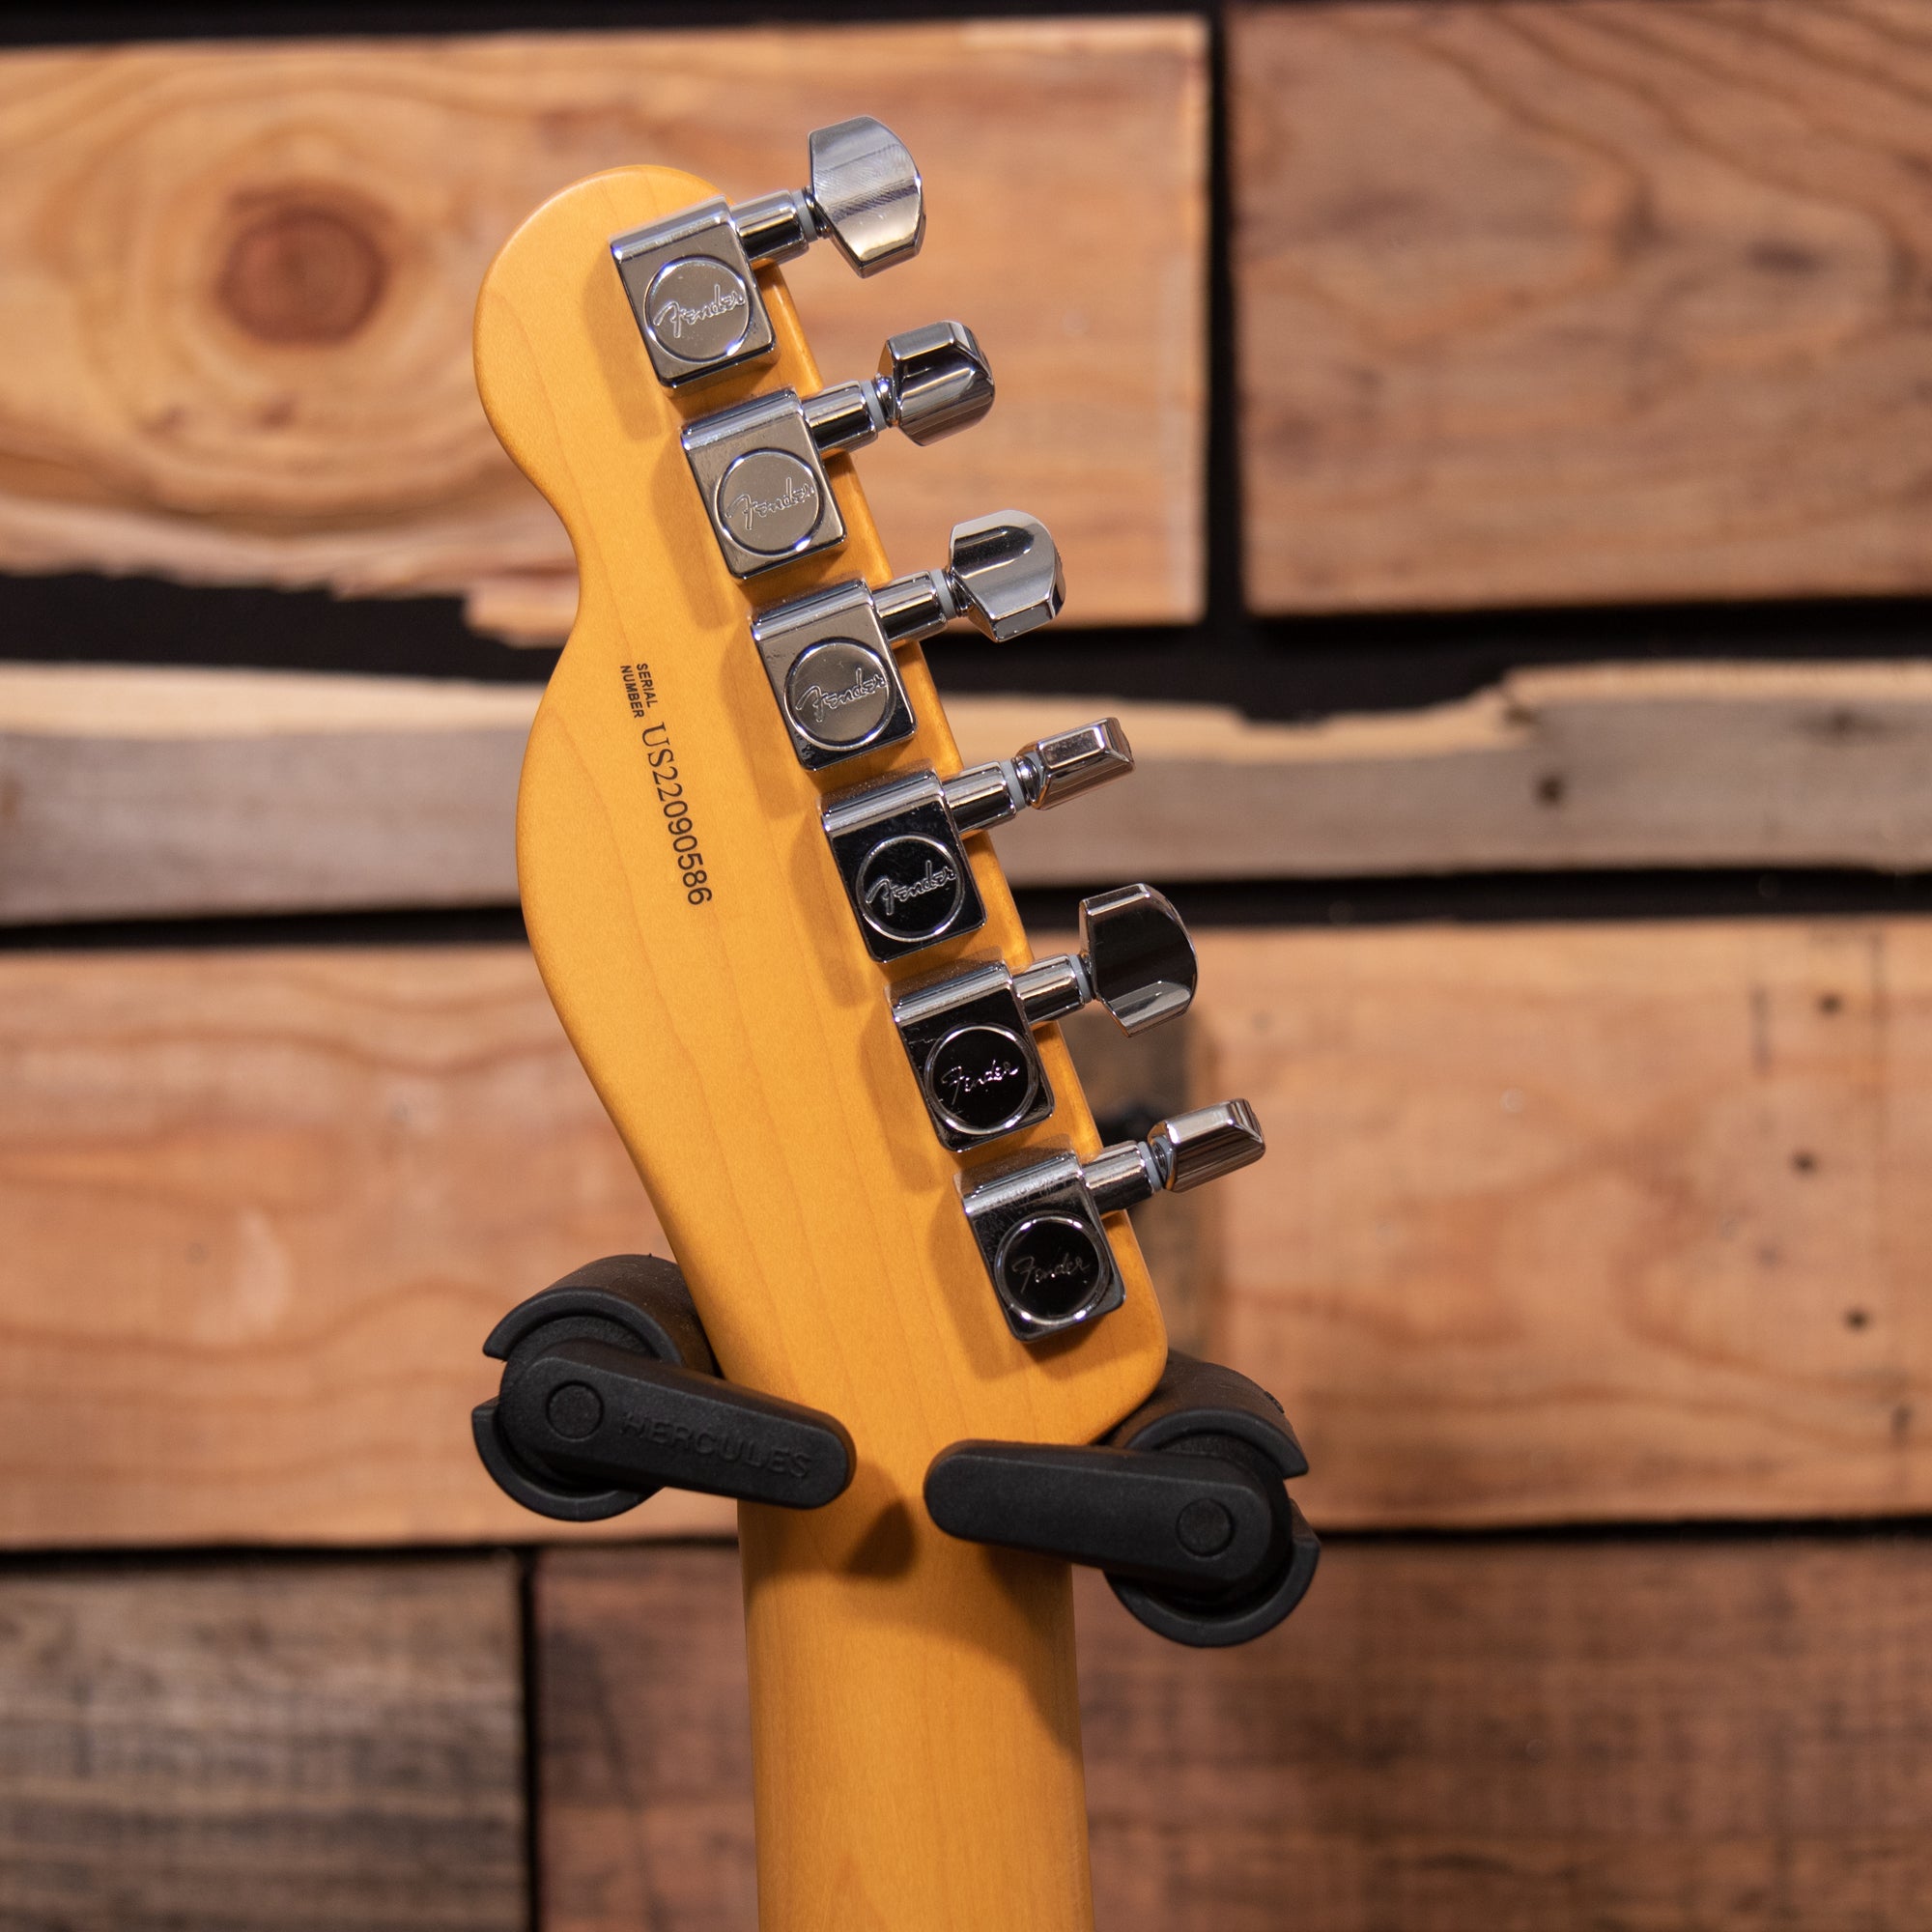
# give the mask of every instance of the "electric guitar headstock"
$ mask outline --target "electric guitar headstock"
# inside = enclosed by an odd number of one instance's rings
[[[908,153],[879,123],[858,119],[810,136],[810,186],[729,205],[705,182],[661,167],[621,168],[571,186],[530,216],[489,270],[475,321],[478,384],[497,434],[568,526],[580,572],[580,612],[532,727],[519,800],[519,872],[530,945],[567,1034],[639,1169],[689,1290],[688,1310],[667,1266],[619,1257],[524,1305],[491,1341],[507,1365],[501,1402],[479,1412],[479,1447],[504,1486],[554,1516],[599,1516],[649,1490],[623,1469],[740,1496],[754,1711],[763,1924],[1082,1928],[1090,1922],[1067,1577],[1062,1519],[1078,1508],[1094,1442],[1172,1383],[1164,1325],[1124,1209],[1258,1157],[1262,1134],[1241,1101],[1176,1117],[1144,1140],[1104,1149],[1054,1021],[1096,999],[1130,1031],[1174,1017],[1194,992],[1193,950],[1167,901],[1143,885],[1089,899],[1078,952],[1035,960],[987,833],[1019,810],[1056,808],[1132,770],[1115,721],[1065,719],[1004,761],[963,770],[919,642],[955,619],[1009,639],[1056,616],[1065,587],[1051,534],[1023,512],[969,506],[945,557],[895,577],[882,553],[851,454],[886,432],[928,443],[974,424],[994,402],[991,369],[969,328],[943,321],[891,335],[875,376],[822,384],[779,265],[827,242],[867,275],[918,251],[924,193]],[[1217,1602],[1214,1562],[1268,1545],[1304,1588],[1314,1545],[1289,1504],[1202,1491],[1234,1453],[1196,1463],[1193,1492],[1146,1502],[1171,1541],[1175,1508],[1197,1502],[1193,1591],[1167,1592],[1168,1615]],[[1252,1436],[1275,1489],[1299,1466],[1283,1424],[1257,1411]],[[1155,1563],[1116,1577],[1122,1594],[1184,1573]]]

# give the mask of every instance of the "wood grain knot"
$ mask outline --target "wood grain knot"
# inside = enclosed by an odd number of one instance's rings
[[[388,262],[368,221],[339,203],[308,197],[277,197],[244,217],[230,242],[214,286],[218,303],[239,327],[261,341],[276,345],[333,345],[353,338],[380,303],[389,277]]]

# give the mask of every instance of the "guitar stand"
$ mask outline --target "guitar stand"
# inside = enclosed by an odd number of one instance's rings
[[[980,1440],[955,1443],[934,1459],[923,1485],[926,1508],[940,1530],[964,1540],[1026,1549],[1100,1569],[1128,1612],[1160,1635],[1195,1647],[1244,1643],[1279,1624],[1305,1595],[1319,1559],[1319,1542],[1284,1486],[1308,1466],[1279,1404],[1237,1372],[1174,1352],[1150,1398],[1096,1445],[1084,1447]],[[854,1469],[853,1442],[830,1414],[724,1382],[679,1270],[658,1258],[619,1255],[588,1264],[515,1307],[487,1338],[485,1353],[504,1363],[498,1396],[473,1410],[475,1443],[488,1472],[516,1502],[554,1520],[583,1521],[620,1515],[665,1486],[792,1508],[819,1508],[844,1492]]]

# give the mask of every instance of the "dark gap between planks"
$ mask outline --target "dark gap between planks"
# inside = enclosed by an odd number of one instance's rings
[[[1480,873],[1426,878],[1331,878],[1268,882],[1151,881],[1167,893],[1191,927],[1262,926],[1311,928],[1428,923],[1537,923],[1733,918],[1892,917],[1932,913],[1932,873],[1884,874],[1859,869],[1740,869]],[[491,907],[117,921],[0,927],[0,953],[243,947],[422,946],[525,943],[526,932],[518,907]],[[1023,920],[1035,932],[1071,931],[1081,896],[1120,882],[1093,881],[1082,885],[1028,888],[1014,894]]]

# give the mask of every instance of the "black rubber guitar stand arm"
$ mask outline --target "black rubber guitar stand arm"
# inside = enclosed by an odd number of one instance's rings
[[[1037,1551],[1101,1569],[1126,1609],[1159,1634],[1195,1647],[1242,1643],[1282,1622],[1306,1593],[1319,1558],[1319,1543],[1284,1486],[1308,1468],[1288,1419],[1269,1394],[1236,1372],[1172,1352],[1159,1384],[1141,1406],[1094,1447],[971,1439],[949,1447],[932,1462],[924,1486],[925,1506],[939,1529],[964,1540]],[[497,1397],[473,1410],[475,1444],[490,1475],[517,1501],[547,1518],[582,1521],[620,1515],[665,1486],[807,1510],[833,1501],[850,1483],[856,1460],[850,1435],[832,1415],[724,1381],[680,1272],[668,1261],[622,1255],[591,1264],[513,1308],[488,1338],[484,1352],[504,1363]]]
[[[848,1487],[855,1463],[851,1436],[833,1416],[723,1381],[680,1271],[668,1261],[619,1255],[587,1265],[513,1308],[485,1342],[485,1353],[505,1363],[497,1397],[472,1411],[475,1443],[487,1470],[509,1495],[534,1512],[562,1520],[591,1520],[621,1514],[666,1487],[805,1509],[823,1506]]]
[[[941,1529],[961,1539],[1050,1553],[1102,1570],[1123,1605],[1144,1625],[1176,1641],[1201,1648],[1243,1643],[1279,1624],[1305,1595],[1319,1559],[1319,1543],[1284,1484],[1307,1472],[1307,1462],[1280,1406],[1256,1383],[1229,1369],[1172,1352],[1162,1378],[1147,1401],[1094,1447],[1067,1447],[979,1440],[956,1443],[933,1460],[923,1488],[928,1512]]]

